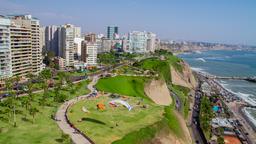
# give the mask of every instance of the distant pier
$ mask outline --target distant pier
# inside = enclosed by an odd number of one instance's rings
[[[217,76],[205,73],[200,72],[200,74],[209,79],[216,79],[231,80],[243,80],[256,83],[256,76],[248,77],[240,77],[234,76],[230,77],[226,76]]]

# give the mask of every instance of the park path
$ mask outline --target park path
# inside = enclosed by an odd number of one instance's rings
[[[95,89],[94,90],[94,85],[96,84],[98,80],[98,76],[94,76],[92,80],[88,85],[87,88],[91,91],[89,94],[77,97],[65,102],[65,103],[60,106],[55,116],[55,118],[59,127],[64,133],[69,135],[74,143],[77,144],[91,144],[92,142],[91,140],[81,133],[80,133],[73,127],[68,123],[68,120],[66,114],[69,107],[73,104],[79,101],[87,98]]]

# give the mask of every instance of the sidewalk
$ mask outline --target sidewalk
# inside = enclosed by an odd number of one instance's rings
[[[59,127],[62,131],[70,136],[72,140],[75,144],[90,144],[92,143],[90,139],[85,137],[85,136],[78,132],[77,131],[74,127],[70,127],[72,126],[68,123],[68,121],[66,117],[66,112],[70,106],[81,100],[86,99],[89,95],[90,94],[86,95],[85,95],[74,98],[68,101],[61,105],[56,114],[55,117],[57,119],[57,123]],[[90,91],[93,92],[94,90],[93,86],[97,83],[98,79],[98,77],[93,77],[93,79],[91,83],[87,86]]]

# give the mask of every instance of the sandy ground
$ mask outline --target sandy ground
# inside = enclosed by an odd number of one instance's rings
[[[147,83],[144,89],[145,92],[149,98],[153,100],[156,104],[162,105],[166,105],[166,106],[171,104],[172,103],[172,99],[169,92],[168,88],[166,84],[163,80],[152,80],[148,85]]]
[[[177,71],[172,67],[170,68],[171,70],[172,83],[176,85],[180,85],[185,87],[192,88],[192,89],[196,87],[196,81],[193,75],[191,70],[187,64],[184,64],[184,68],[182,73],[180,73]]]
[[[178,138],[173,134],[172,134],[169,132],[165,130],[163,130],[159,132],[156,136],[150,143],[151,144],[182,144]]]
[[[182,140],[182,143],[187,144],[192,144],[193,143],[192,140],[189,130],[184,119],[181,114],[176,111],[174,111],[175,114],[177,118],[178,118],[181,125],[182,131],[183,129],[184,135],[185,136]]]

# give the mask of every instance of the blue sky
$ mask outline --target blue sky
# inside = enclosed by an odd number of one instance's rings
[[[87,32],[106,33],[106,27],[109,25],[116,25],[120,27],[120,32],[125,33],[134,30],[143,30],[155,32],[162,39],[185,40],[199,41],[216,42],[235,44],[243,44],[256,45],[256,0],[0,0],[0,14],[20,14],[29,13],[40,19],[42,25],[58,25],[66,23],[71,23],[82,27],[83,32]]]

